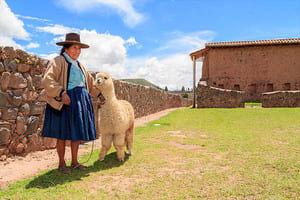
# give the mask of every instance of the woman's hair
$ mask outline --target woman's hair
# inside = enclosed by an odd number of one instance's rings
[[[65,49],[67,49],[71,47],[73,45],[71,44],[64,44],[61,50],[60,55],[62,55],[65,51]]]

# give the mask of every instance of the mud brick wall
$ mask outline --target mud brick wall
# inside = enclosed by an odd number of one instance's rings
[[[262,107],[267,107],[265,108],[272,107],[300,107],[300,90],[296,90],[298,91],[279,91],[264,93],[262,95]]]
[[[208,86],[199,82],[197,89],[197,108],[229,108],[244,107],[245,93],[246,92],[239,91],[216,88]]]
[[[49,61],[30,54],[22,50],[15,50],[11,47],[0,47],[0,138],[0,160],[10,155],[23,155],[33,151],[54,148],[57,140],[41,137],[41,132],[43,125],[44,113],[46,102],[45,90],[40,87],[40,83]],[[168,108],[184,106],[182,96],[171,94],[156,89],[128,83],[117,80],[114,81],[117,98],[127,100],[132,103],[134,108],[136,117],[139,117],[154,113]],[[97,114],[98,104],[97,98],[93,98],[94,109]],[[97,72],[91,72],[93,76]]]

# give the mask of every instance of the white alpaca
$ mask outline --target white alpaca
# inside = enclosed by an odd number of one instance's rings
[[[102,147],[101,151],[99,155],[99,160],[103,162],[108,150],[111,148],[112,142],[117,152],[117,156],[120,161],[124,161],[125,156],[124,149],[126,144],[129,155],[133,154],[132,153],[133,143],[134,119],[134,112],[133,108],[130,103],[124,100],[118,100],[115,95],[115,92],[113,82],[108,73],[103,72],[96,74],[95,86],[101,91],[102,95],[102,100],[104,97],[105,101],[100,110],[100,121],[99,128],[101,136],[102,143]]]

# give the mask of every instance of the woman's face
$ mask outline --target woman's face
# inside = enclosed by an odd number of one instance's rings
[[[65,50],[65,51],[70,57],[71,58],[74,60],[77,60],[81,52],[81,46],[76,44],[71,45],[68,49],[67,47]]]

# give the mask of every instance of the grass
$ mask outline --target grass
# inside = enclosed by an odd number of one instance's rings
[[[245,102],[245,107],[254,107],[252,106],[262,107],[262,103],[260,102]]]
[[[99,150],[94,153],[89,165],[89,170],[84,172],[73,171],[72,175],[62,175],[56,170],[49,170],[42,173],[38,176],[11,184],[9,188],[1,190],[0,198],[5,199],[299,199],[300,189],[300,161],[299,157],[300,145],[300,108],[275,108],[255,109],[251,108],[223,109],[187,109],[177,110],[168,115],[150,123],[145,127],[136,128],[134,153],[132,157],[126,157],[126,161],[122,163],[117,161],[116,154],[114,148],[109,152],[104,162],[97,161]],[[84,160],[90,155],[86,155]]]
[[[144,79],[121,79],[119,80],[124,81],[137,84],[144,86],[148,86],[153,87],[158,89],[162,89],[161,88],[154,84]]]

